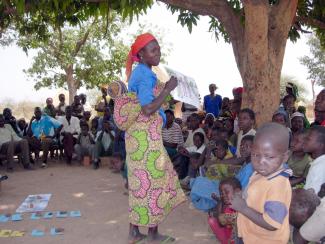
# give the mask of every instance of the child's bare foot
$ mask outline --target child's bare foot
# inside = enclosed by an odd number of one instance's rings
[[[129,244],[135,244],[142,240],[146,238],[146,235],[140,233],[138,226],[137,226],[130,224],[130,227],[128,240]]]

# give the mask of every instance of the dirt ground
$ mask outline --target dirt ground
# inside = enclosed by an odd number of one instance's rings
[[[30,214],[23,214],[23,220],[16,222],[11,221],[4,223],[0,223],[0,229],[6,229],[22,231],[27,231],[24,237],[0,238],[0,244],[10,243],[29,244],[41,243],[46,244],[54,243],[71,244],[102,244],[106,243],[123,244],[127,243],[128,223],[128,198],[125,194],[121,175],[109,172],[108,167],[104,166],[97,170],[81,166],[67,166],[63,163],[57,162],[50,162],[48,168],[31,171],[24,171],[18,165],[13,173],[9,174],[9,179],[3,182],[0,194],[0,214],[14,213],[17,208],[29,194],[42,194],[49,193],[53,194],[46,211],[64,211],[81,210],[82,218],[75,218],[30,220]],[[175,209],[160,227],[161,232],[176,237],[176,243],[194,244],[199,243],[217,243],[208,230],[207,215],[192,208],[188,202]],[[64,234],[52,237],[49,233],[51,227],[64,228]],[[32,237],[30,233],[34,229],[39,229],[47,231],[44,237]],[[3,168],[0,168],[0,174],[4,174]]]

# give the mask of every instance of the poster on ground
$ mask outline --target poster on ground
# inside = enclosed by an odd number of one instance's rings
[[[16,211],[18,213],[33,212],[44,211],[47,206],[52,194],[39,194],[37,195],[29,195],[19,207]]]

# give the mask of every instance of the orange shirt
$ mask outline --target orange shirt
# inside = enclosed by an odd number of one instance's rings
[[[290,233],[289,224],[289,210],[292,192],[289,180],[290,175],[292,174],[290,169],[283,168],[267,177],[262,176],[255,172],[250,179],[248,187],[246,192],[244,192],[244,198],[246,198],[247,205],[263,215],[265,222],[277,229],[274,231],[269,231],[257,225],[240,213],[237,220],[239,237],[243,238],[244,244],[285,244],[288,242]]]

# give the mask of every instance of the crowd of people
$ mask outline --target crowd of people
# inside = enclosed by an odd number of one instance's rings
[[[183,115],[182,119],[175,117],[172,105],[163,111],[166,121],[161,133],[163,145],[176,172],[182,188],[190,197],[194,206],[203,211],[207,212],[209,225],[218,240],[222,243],[238,243],[240,239],[247,243],[287,243],[290,231],[289,224],[293,227],[292,239],[294,243],[321,242],[325,240],[325,88],[318,95],[314,106],[315,120],[312,124],[307,120],[305,107],[296,107],[297,92],[290,83],[287,87],[287,95],[281,100],[281,104],[268,123],[259,128],[255,128],[255,112],[248,108],[241,108],[243,88],[233,88],[233,100],[216,94],[217,87],[213,83],[209,87],[210,94],[204,97],[203,112],[188,104],[182,106]],[[14,157],[18,155],[19,160],[26,170],[34,169],[39,163],[41,167],[47,167],[49,158],[62,157],[69,166],[75,160],[81,162],[88,156],[94,169],[98,169],[100,165],[100,157],[110,156],[114,170],[122,173],[126,181],[125,187],[128,188],[128,162],[126,154],[125,132],[119,129],[113,118],[114,110],[114,100],[107,95],[107,88],[101,87],[102,96],[98,98],[95,108],[96,114],[85,108],[87,98],[84,94],[76,95],[72,104],[67,106],[64,94],[59,94],[59,103],[55,108],[52,98],[47,98],[45,108],[36,107],[30,122],[23,119],[16,120],[10,108],[5,108],[0,116],[0,153],[3,157],[3,164],[9,173],[13,171]],[[156,157],[154,153],[147,157]]]
[[[16,155],[26,170],[33,170],[39,165],[44,168],[48,166],[48,158],[52,159],[55,158],[64,159],[69,166],[74,159],[81,163],[85,158],[89,158],[94,169],[98,169],[100,165],[100,157],[105,156],[111,156],[115,153],[120,153],[125,159],[125,148],[123,148],[124,140],[123,132],[119,131],[114,123],[112,115],[112,105],[108,103],[110,100],[107,94],[107,88],[102,87],[102,95],[97,104],[95,109],[96,115],[92,117],[92,111],[86,105],[87,98],[85,94],[75,95],[72,105],[67,105],[64,94],[59,95],[59,104],[54,106],[52,98],[47,98],[45,108],[35,107],[34,114],[28,122],[24,118],[16,120],[10,108],[5,108],[0,116],[0,154],[6,163],[6,168],[8,172],[12,172],[15,157]]]

